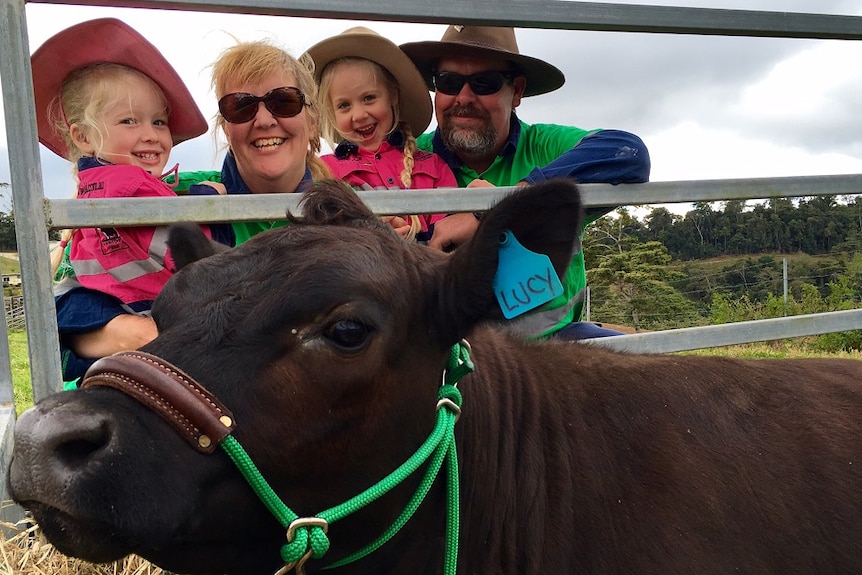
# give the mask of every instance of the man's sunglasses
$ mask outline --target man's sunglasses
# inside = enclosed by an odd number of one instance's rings
[[[505,71],[486,71],[464,76],[455,72],[434,72],[433,80],[436,91],[447,95],[458,95],[466,82],[469,85],[474,94],[481,96],[497,93],[507,80],[511,80],[517,75],[513,72]]]
[[[218,102],[219,111],[226,121],[232,123],[245,123],[250,121],[256,116],[259,102],[263,102],[266,108],[273,116],[281,118],[293,117],[299,114],[305,105],[309,105],[303,92],[296,87],[281,87],[271,90],[262,96],[257,96],[247,93],[233,93],[223,96]]]

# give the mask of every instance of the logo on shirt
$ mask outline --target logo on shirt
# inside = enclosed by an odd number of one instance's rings
[[[128,248],[127,244],[123,240],[115,228],[96,228],[101,236],[100,245],[103,255],[109,255]]]
[[[85,196],[92,192],[96,191],[103,190],[105,186],[104,182],[93,182],[85,185],[79,186],[78,191],[78,196]]]

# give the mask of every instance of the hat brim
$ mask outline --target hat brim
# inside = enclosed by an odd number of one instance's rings
[[[542,60],[508,51],[454,42],[425,41],[401,44],[400,48],[413,62],[420,71],[429,90],[434,90],[433,79],[434,63],[441,58],[455,58],[472,56],[498,58],[503,58],[513,63],[518,70],[527,78],[525,97],[549,93],[561,87],[565,82],[565,76],[558,68]]]
[[[170,108],[169,125],[174,145],[207,132],[208,124],[181,78],[156,47],[136,31],[120,20],[112,18],[103,18],[88,21],[72,26],[51,37],[34,52],[31,58],[38,132],[40,142],[53,152],[65,159],[68,155],[67,145],[51,124],[48,112],[51,101],[60,96],[61,85],[71,72],[88,65],[100,63],[115,63],[135,68],[156,82],[162,90]]]
[[[315,80],[319,83],[322,72],[328,64],[342,57],[356,57],[373,61],[388,70],[394,77],[399,87],[399,113],[401,120],[407,123],[415,136],[422,134],[430,124],[433,111],[431,98],[424,79],[410,59],[397,45],[385,38],[373,33],[347,33],[323,40],[307,50],[307,54],[312,58],[315,64]]]

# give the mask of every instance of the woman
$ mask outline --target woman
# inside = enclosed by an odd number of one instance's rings
[[[177,192],[201,181],[219,179],[229,194],[301,192],[305,182],[332,176],[328,169],[317,156],[320,146],[317,111],[310,105],[317,97],[317,88],[310,69],[282,49],[266,41],[243,42],[225,50],[213,64],[212,85],[219,102],[219,113],[216,118],[214,137],[221,131],[226,139],[228,151],[220,174],[197,172],[180,178]],[[118,300],[78,287],[64,291],[56,299],[64,380],[78,379],[96,359],[119,351],[138,348],[156,337],[157,329],[151,318],[132,314]],[[284,225],[285,220],[270,222],[241,222],[211,227],[215,239],[232,246],[243,242],[256,233]],[[195,185],[190,194],[217,194],[216,189]]]

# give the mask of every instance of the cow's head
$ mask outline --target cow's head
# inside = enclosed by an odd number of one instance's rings
[[[235,249],[220,252],[193,226],[176,226],[170,235],[174,259],[183,266],[159,296],[152,310],[160,335],[142,350],[162,358],[197,380],[234,413],[235,434],[277,494],[299,515],[311,515],[343,502],[378,481],[410,457],[434,427],[436,394],[451,346],[470,334],[479,323],[503,318],[491,284],[497,270],[499,244],[507,229],[528,249],[548,255],[558,275],[567,267],[581,227],[582,211],[576,186],[562,180],[518,190],[486,213],[474,237],[449,256],[403,240],[370,212],[354,193],[337,182],[318,183],[303,199],[303,213],[284,228],[261,234]],[[107,561],[135,552],[173,571],[193,573],[271,573],[282,564],[278,554],[285,534],[224,453],[203,454],[194,450],[157,414],[129,396],[104,386],[59,393],[42,401],[19,419],[10,478],[14,498],[33,513],[49,538],[65,553],[94,561]],[[408,499],[416,482],[394,492],[387,501],[330,528],[332,559],[346,555],[385,530]]]

